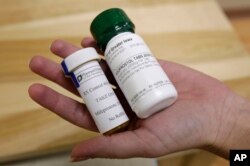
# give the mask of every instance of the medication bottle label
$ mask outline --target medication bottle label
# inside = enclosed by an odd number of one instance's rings
[[[170,85],[172,86],[172,84],[168,78],[155,57],[154,57],[146,44],[140,36],[136,34],[128,32],[124,32],[112,38],[108,43],[106,48],[105,53],[106,60],[114,76],[130,105],[133,109],[137,102],[145,96],[150,94],[152,91],[164,89]]]
[[[97,61],[93,61],[83,65],[80,69],[75,70],[74,74],[77,81],[79,85],[78,90],[80,94],[84,100],[100,132],[104,133],[128,121],[128,118],[119,101],[100,66]]]

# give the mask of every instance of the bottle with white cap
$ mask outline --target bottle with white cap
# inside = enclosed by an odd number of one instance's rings
[[[82,49],[75,52],[67,57],[62,61],[61,65],[66,76],[71,77],[71,78],[84,101],[90,113],[94,120],[97,127],[101,133],[105,135],[109,135],[124,129],[129,124],[129,120],[119,101],[107,79],[98,61],[100,57],[94,48],[89,47],[89,48]]]

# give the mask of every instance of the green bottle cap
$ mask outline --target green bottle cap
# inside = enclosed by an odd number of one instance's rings
[[[116,8],[112,8],[107,10],[106,10],[101,13],[97,16],[95,18],[92,22],[90,28],[90,30],[94,38],[97,42],[97,46],[103,51],[105,51],[107,43],[109,42],[109,40],[118,34],[124,32],[130,32],[134,33],[134,31],[135,27],[133,23],[122,9]]]

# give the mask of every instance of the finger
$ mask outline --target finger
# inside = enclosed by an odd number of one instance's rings
[[[44,85],[38,84],[34,84],[29,87],[29,94],[32,99],[42,106],[50,110],[58,115],[64,119],[80,127],[82,127],[89,130],[97,131],[97,129],[87,109],[83,104],[76,101],[59,93]]]
[[[80,48],[74,45],[72,45],[72,44],[62,40],[55,40],[51,45],[50,49],[51,51],[52,52],[60,57],[64,58],[73,53],[79,50]]]
[[[83,39],[81,43],[82,46],[85,47],[96,47],[97,45],[96,41],[91,37],[87,37],[83,38]]]
[[[146,141],[144,141],[140,138],[144,137],[148,138],[147,137],[142,129],[138,129],[140,130],[129,131],[112,135],[113,136],[101,136],[87,140],[74,147],[71,154],[72,161],[78,161],[85,160],[91,158],[123,158],[136,157],[134,156],[141,157],[153,157],[153,153],[151,154],[154,150],[149,148]]]
[[[83,39],[81,43],[81,44],[83,48],[90,47],[94,47],[98,53],[103,54],[97,46],[97,44],[95,40],[91,37],[87,37]]]
[[[65,77],[62,70],[60,65],[44,57],[40,56],[34,56],[31,60],[29,66],[32,71],[45,78],[54,82],[78,96],[79,96],[79,94],[75,87],[73,85],[70,79],[65,79]]]

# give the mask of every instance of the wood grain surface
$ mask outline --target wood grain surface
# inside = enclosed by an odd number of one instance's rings
[[[49,48],[52,41],[59,38],[71,41],[78,46],[82,38],[90,35],[89,28],[90,23],[97,14],[106,8],[115,7],[123,8],[131,18],[136,26],[136,31],[146,40],[153,52],[158,58],[172,61],[186,65],[208,74],[221,80],[227,83],[233,90],[242,95],[250,98],[250,56],[235,33],[232,27],[216,2],[212,0],[161,0],[157,1],[147,0],[137,0],[133,1],[127,0],[115,1],[111,0],[99,1],[95,0],[89,1],[76,0],[72,1],[68,0],[41,1],[21,0],[4,1],[0,0],[0,53],[1,59],[0,64],[1,68],[0,73],[0,104],[1,108],[0,115],[0,162],[14,159],[22,157],[28,157],[43,153],[47,153],[61,150],[72,147],[73,144],[97,135],[99,135],[77,127],[61,119],[52,113],[34,103],[29,97],[27,91],[29,86],[35,82],[40,82],[52,87],[62,93],[73,97],[79,99],[56,85],[30,72],[28,65],[30,58],[34,55],[42,55],[58,62],[62,60],[49,52]]]

